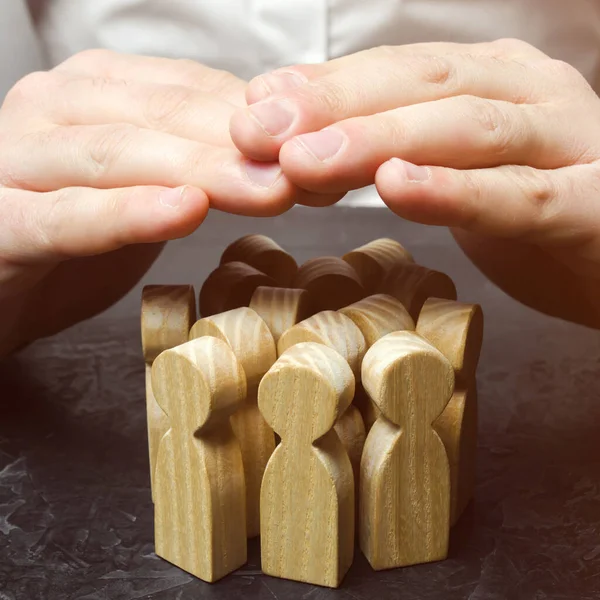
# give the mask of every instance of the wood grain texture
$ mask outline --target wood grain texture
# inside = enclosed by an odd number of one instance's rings
[[[360,380],[361,366],[366,349],[366,343],[364,337],[358,328],[350,318],[336,311],[324,311],[314,315],[290,328],[282,335],[278,343],[278,354],[282,355],[287,349],[299,343],[306,342],[313,342],[322,344],[334,349],[347,361],[356,379]]]
[[[361,549],[374,569],[379,570],[442,560],[447,557],[450,525],[450,476],[448,459],[442,441],[432,426],[447,405],[454,388],[454,371],[448,360],[435,348],[414,332],[403,331],[389,334],[378,341],[367,351],[362,367],[363,385],[380,410],[381,415],[367,436],[361,464],[359,537]]]
[[[195,323],[190,332],[190,339],[206,336],[213,336],[228,343],[244,370],[247,383],[247,394],[239,409],[231,417],[231,424],[241,447],[246,485],[246,499],[247,529],[248,537],[254,537],[260,534],[260,487],[267,462],[275,447],[274,433],[264,420],[258,408],[257,399],[259,381],[276,360],[276,347],[272,336],[266,324],[255,311],[247,307],[243,307],[202,319]]]
[[[371,294],[375,293],[386,274],[396,265],[414,261],[412,255],[397,241],[387,238],[381,238],[372,241],[345,254],[342,258],[355,269],[367,293]]]
[[[286,287],[290,286],[296,274],[298,266],[294,258],[288,253],[271,238],[260,234],[250,234],[240,238],[228,246],[222,255],[220,263],[224,264],[233,261],[246,263],[269,276],[276,281],[276,285]]]
[[[415,323],[402,303],[394,297],[384,294],[377,294],[365,298],[338,311],[350,318],[362,332],[368,347],[372,346],[378,339],[392,332],[406,330],[415,330]]]
[[[249,305],[265,322],[269,328],[276,343],[284,332],[294,325],[310,316],[310,308],[308,292],[302,289],[271,287],[258,287],[255,291]]]
[[[155,549],[157,555],[205,581],[214,582],[243,565],[247,559],[247,550],[244,473],[240,447],[229,422],[230,415],[238,409],[246,393],[246,382],[243,368],[227,344],[213,337],[204,337],[178,346],[159,355],[152,366],[152,381],[158,403],[169,417],[171,426],[161,441],[158,454],[155,483]]]
[[[267,466],[261,491],[261,551],[262,571],[269,575],[329,587],[338,587],[352,562],[354,549],[354,481],[350,460],[332,426],[350,405],[354,392],[354,377],[346,361],[329,347],[314,343],[302,343],[289,348],[277,361],[264,377],[259,388],[259,407],[265,418],[281,439]]]
[[[451,476],[451,525],[455,524],[473,497],[475,484],[478,428],[478,408],[476,374],[483,340],[484,319],[480,305],[462,303],[448,300],[431,298],[424,303],[417,325],[417,332],[426,339],[446,356],[455,370],[456,388],[452,398],[445,410],[434,425],[445,445],[449,459]]]
[[[408,330],[415,330],[414,321],[402,303],[394,297],[384,294],[376,294],[368,297],[338,311],[349,317],[361,331],[369,348],[380,338],[395,331]],[[361,413],[367,434],[379,416],[379,410],[361,386],[357,386],[354,402]]]
[[[202,286],[199,297],[199,306],[201,316],[205,317],[248,305],[255,290],[260,286],[277,286],[275,280],[251,266],[242,262],[229,262],[220,266],[209,275]]]
[[[416,323],[421,309],[427,298],[434,297],[453,300],[457,299],[456,287],[450,277],[444,273],[427,268],[420,265],[409,263],[404,263],[396,266],[387,274],[379,287],[378,291],[393,296],[403,304]]]
[[[360,300],[366,295],[360,279],[353,267],[339,257],[326,256],[310,259],[301,265],[294,280],[293,287],[307,290],[310,296],[313,313],[328,310],[336,310]]]
[[[355,515],[357,521],[358,515],[358,501],[360,470],[360,465],[366,437],[366,431],[362,416],[358,408],[352,403],[337,421],[333,427],[347,453],[351,463],[354,477],[355,497]]]
[[[143,287],[141,306],[141,327],[142,349],[145,361],[146,403],[151,489],[154,498],[154,479],[159,443],[169,427],[168,419],[156,401],[152,390],[151,369],[153,362],[161,352],[186,342],[190,328],[196,319],[195,289],[189,285],[151,285]]]

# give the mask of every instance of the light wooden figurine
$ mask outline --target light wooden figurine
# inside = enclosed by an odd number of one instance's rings
[[[143,354],[146,365],[146,403],[150,472],[152,494],[154,498],[154,473],[160,440],[168,429],[169,424],[167,416],[157,403],[152,390],[151,367],[157,356],[163,351],[186,342],[188,338],[189,331],[196,318],[195,292],[191,285],[150,285],[144,287],[142,292],[141,315],[141,333]]]
[[[330,347],[338,352],[348,363],[353,372],[356,382],[360,381],[361,364],[366,350],[366,343],[363,335],[360,330],[350,318],[338,312],[332,311],[323,311],[299,323],[285,332],[280,339],[278,345],[278,352],[281,356],[287,349],[299,343],[306,342],[316,342]],[[360,467],[360,462],[366,434],[362,416],[358,408],[351,404],[337,422],[334,428],[349,455],[354,471],[358,474]]]
[[[387,273],[396,265],[408,262],[415,262],[412,256],[400,243],[388,238],[380,238],[372,241],[345,254],[342,258],[355,269],[367,293],[372,294],[377,290],[379,285]]]
[[[382,294],[376,294],[368,297],[338,311],[349,317],[361,331],[369,348],[380,338],[395,331],[408,330],[415,330],[414,322],[400,301],[388,295]],[[379,416],[379,410],[359,382],[355,395],[354,404],[359,410],[362,416],[365,429],[367,433]]]
[[[240,448],[228,418],[239,406],[245,396],[246,386],[244,371],[227,344],[215,338],[205,337],[181,345],[160,354],[152,366],[152,381],[158,403],[169,416],[171,427],[160,442],[155,478],[155,547],[157,555],[205,581],[214,582],[243,565],[247,559],[247,549],[244,475]]]
[[[366,295],[360,279],[353,267],[339,257],[330,257],[326,256],[308,260],[299,268],[294,281],[293,287],[308,290],[314,313],[326,310],[336,310],[357,301]]]
[[[354,391],[354,377],[346,361],[330,347],[308,342],[296,345],[285,352],[264,377],[259,387],[259,407],[267,421],[281,437],[281,442],[269,460],[261,488],[261,559],[263,572],[272,576],[337,588],[353,561],[354,545],[354,486],[352,468],[347,454],[338,437],[332,429],[335,422],[351,403]]]
[[[421,311],[417,325],[417,332],[426,339],[446,356],[454,368],[456,380],[455,391],[449,404],[434,425],[445,445],[450,464],[451,482],[451,524],[456,523],[473,496],[475,484],[475,476],[477,445],[477,422],[478,418],[476,374],[483,338],[483,314],[480,305],[460,303],[448,300],[432,298],[426,301]]]
[[[310,308],[307,290],[289,288],[269,287],[258,287],[255,291],[249,305],[265,322],[270,330],[276,344],[284,332],[292,326],[310,316]]]
[[[411,263],[404,263],[396,266],[387,274],[379,287],[379,292],[391,295],[401,301],[415,322],[417,321],[420,311],[424,303],[428,298],[433,297],[455,300],[457,299],[456,287],[450,277],[444,273],[427,268],[423,266]]]
[[[264,420],[258,408],[257,400],[258,386],[262,377],[276,361],[276,350],[273,338],[266,324],[253,309],[244,307],[202,319],[195,323],[190,332],[190,339],[206,336],[213,336],[227,342],[232,349],[244,370],[247,383],[247,394],[238,411],[231,416],[231,424],[241,447],[246,484],[247,528],[248,537],[256,537],[260,531],[260,510],[259,506],[261,482],[267,462],[275,447],[274,433]]]
[[[271,277],[249,265],[242,262],[229,262],[220,266],[212,272],[205,281],[200,291],[199,300],[200,315],[204,317],[209,316],[244,306],[248,306],[252,296],[258,286],[277,286],[276,282]]]
[[[366,353],[362,368],[363,386],[380,409],[381,415],[368,434],[361,461],[359,534],[360,546],[373,569],[380,570],[442,560],[447,557],[450,525],[450,476],[448,459],[442,441],[432,426],[447,405],[454,389],[454,372],[450,363],[440,352],[414,332],[404,331],[389,334],[375,343]]]
[[[238,239],[227,247],[221,258],[221,265],[233,261],[243,262],[270,276],[279,286],[286,287],[290,286],[296,274],[298,266],[294,258],[284,250],[273,240],[265,235],[251,234]]]

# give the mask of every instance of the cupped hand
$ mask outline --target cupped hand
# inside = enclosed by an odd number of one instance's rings
[[[31,74],[19,82],[8,94],[0,111],[0,356],[29,341],[54,332],[103,310],[131,289],[159,254],[163,242],[190,234],[202,223],[210,206],[228,212],[258,216],[279,214],[297,202],[324,204],[335,202],[341,195],[320,195],[300,190],[283,175],[277,162],[259,163],[245,158],[232,144],[228,125],[235,108],[244,105],[245,82],[229,74],[192,62],[124,55],[106,51],[89,51],[74,56],[51,71]]]
[[[461,246],[481,269],[513,296],[538,310],[600,328],[600,99],[578,71],[519,40],[501,40],[491,43],[468,45],[439,43],[376,48],[318,65],[294,65],[254,79],[245,90],[249,106],[236,109],[230,128],[233,140],[244,155],[259,160],[279,160],[286,176],[299,187],[319,193],[340,193],[374,183],[384,202],[398,215],[417,222],[452,227]]]

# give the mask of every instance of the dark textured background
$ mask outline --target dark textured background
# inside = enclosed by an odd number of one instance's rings
[[[410,225],[379,208],[335,208],[317,210],[298,208],[278,219],[254,220],[213,213],[196,236],[171,244],[139,287],[109,312],[56,337],[41,342],[0,365],[0,600],[125,600],[146,598],[166,600],[219,599],[240,597],[264,600],[344,598],[358,600],[380,598],[450,600],[583,600],[600,599],[600,407],[598,379],[600,371],[600,333],[541,316],[511,301],[483,278],[462,255],[446,230]],[[484,347],[479,370],[480,428],[477,499],[453,531],[450,558],[442,563],[379,573],[373,572],[359,553],[341,588],[333,591],[261,576],[257,543],[251,544],[249,565],[215,585],[204,584],[153,555],[153,529],[148,470],[143,367],[139,337],[139,300],[142,283],[191,283],[198,289],[228,243],[249,231],[269,234],[302,261],[315,255],[338,254],[380,236],[394,237],[406,245],[420,263],[447,272],[455,279],[461,300],[482,303],[486,319]]]

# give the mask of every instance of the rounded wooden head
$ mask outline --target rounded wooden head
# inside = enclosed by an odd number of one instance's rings
[[[255,291],[249,305],[263,319],[270,329],[276,344],[284,332],[294,325],[310,316],[310,308],[308,292],[302,289],[260,286]]]
[[[259,234],[251,234],[238,239],[227,247],[221,258],[221,264],[236,261],[244,262],[267,274],[275,280],[277,284],[286,287],[290,286],[296,274],[298,266],[294,258],[269,237]]]
[[[266,421],[281,438],[284,443],[289,439],[302,443],[311,443],[327,433],[351,403],[354,393],[354,377],[346,361],[334,350],[321,344],[307,342],[298,344],[290,348],[280,357],[263,378],[259,387],[258,400],[259,408]]]
[[[395,331],[408,330],[415,330],[415,323],[402,303],[394,297],[384,294],[376,294],[368,297],[347,307],[342,308],[339,312],[347,316],[356,324],[363,334],[368,347],[372,346],[377,340],[386,335]]]
[[[420,311],[424,303],[428,298],[432,297],[456,300],[457,296],[456,288],[450,277],[444,273],[411,263],[404,263],[396,266],[386,275],[379,288],[379,292],[393,296],[403,304],[415,322],[417,321]]]
[[[142,292],[141,315],[141,331],[143,355],[146,363],[151,364],[161,352],[187,341],[189,331],[196,318],[195,292],[192,285],[150,285],[144,287]]]
[[[430,298],[424,304],[421,310],[417,325],[417,332],[425,338],[446,356],[455,370],[457,378],[461,380],[469,380],[475,377],[483,340],[483,332],[484,324],[483,313],[480,306],[476,304],[469,304],[438,298]]]
[[[190,432],[203,431],[224,421],[238,409],[246,394],[246,380],[243,368],[228,345],[223,341],[213,337],[202,337],[162,352],[155,360],[152,369],[152,388],[158,403],[172,422],[176,423],[178,428]]]
[[[201,289],[199,298],[200,308],[200,314],[205,317],[243,306],[248,306],[255,289],[260,286],[275,286],[276,282],[266,274],[243,262],[229,262],[220,266],[211,273],[205,281]]]
[[[356,378],[360,380],[360,371],[362,362],[367,346],[363,335],[360,330],[350,318],[336,311],[323,311],[312,316],[287,330],[281,337],[276,348],[280,356],[289,348],[303,342],[313,342],[325,345],[337,351],[348,363]]]
[[[355,270],[346,262],[338,257],[325,256],[308,260],[299,268],[294,283],[294,287],[308,290],[314,312],[329,310],[336,310],[353,303],[364,297],[365,293],[361,280]]]
[[[343,256],[343,260],[352,266],[359,276],[367,293],[373,293],[383,278],[395,265],[408,262],[414,262],[412,255],[397,241],[387,238],[381,238],[372,241],[349,252]]]
[[[276,360],[276,349],[272,334],[263,319],[253,310],[247,307],[243,307],[199,320],[192,327],[190,333],[190,339],[206,336],[216,337],[228,343],[244,369],[247,381],[248,387],[255,386]]]
[[[384,416],[399,426],[414,426],[418,423],[430,425],[443,411],[450,399],[454,389],[454,371],[451,364],[442,353],[414,332],[403,331],[389,334],[376,342],[366,353],[362,368],[362,380],[364,388],[379,408]]]

